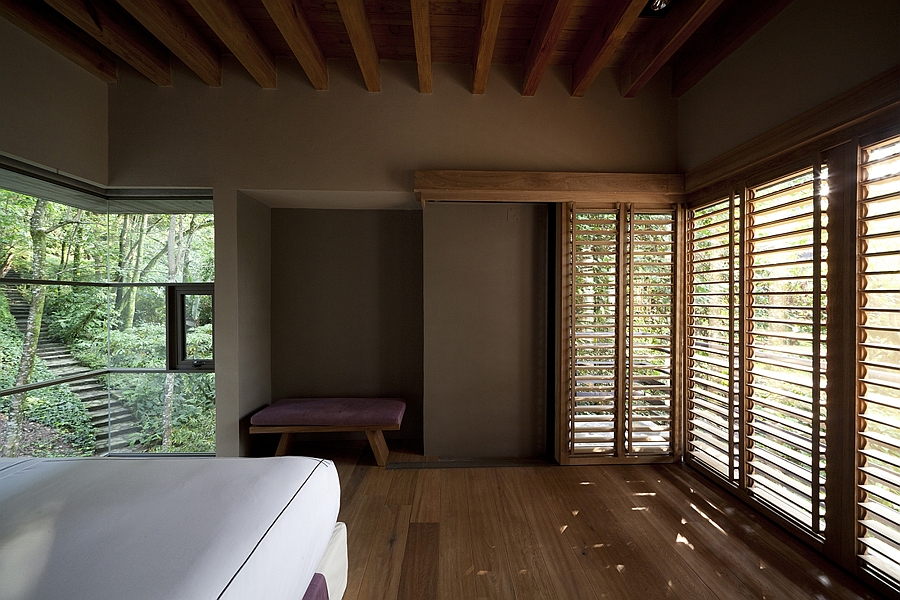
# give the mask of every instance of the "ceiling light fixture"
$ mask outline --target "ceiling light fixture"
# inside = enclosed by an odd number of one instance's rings
[[[641,12],[639,17],[662,17],[667,13],[671,6],[673,0],[649,0]]]

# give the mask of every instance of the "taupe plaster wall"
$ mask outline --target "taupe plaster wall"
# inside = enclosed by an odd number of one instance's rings
[[[543,454],[546,448],[547,290],[547,205],[459,204],[427,204],[424,211],[424,434],[425,454],[443,457],[531,457]]]
[[[422,212],[402,211],[273,209],[272,218],[272,397],[401,397],[408,403],[400,433],[387,433],[388,437],[422,439],[422,330]]]
[[[6,20],[0,17],[0,153],[29,161],[95,183],[106,184],[108,180],[108,132],[107,85]]]
[[[217,454],[221,456],[246,455],[249,441],[239,427],[240,420],[271,401],[271,208],[240,193],[225,193],[217,190],[214,194],[216,225],[216,274],[215,325],[217,408]],[[232,244],[220,244],[219,229],[236,233]]]
[[[687,171],[817,106],[900,63],[900,2],[892,0],[794,0],[771,22],[729,57],[678,101],[678,156],[680,169]]]
[[[676,111],[665,77],[651,83],[637,99],[621,99],[612,73],[603,72],[583,99],[569,96],[568,70],[551,68],[535,97],[521,97],[518,68],[493,65],[486,95],[473,95],[470,90],[471,66],[435,64],[434,94],[419,94],[414,63],[381,62],[383,92],[365,92],[357,65],[329,60],[330,90],[314,91],[294,61],[278,60],[278,90],[262,90],[237,64],[227,58],[222,88],[209,88],[176,64],[173,88],[160,88],[130,72],[123,72],[120,83],[110,88],[110,178],[112,185],[233,187],[237,189],[411,191],[414,169],[489,169],[669,172],[675,167]]]

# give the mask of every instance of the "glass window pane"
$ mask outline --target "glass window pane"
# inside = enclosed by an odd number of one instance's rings
[[[111,316],[109,336],[110,368],[149,368],[162,369],[166,368],[166,312],[165,287],[150,287],[126,286],[109,289],[109,300]]]
[[[110,238],[114,241],[110,246],[111,281],[126,283],[178,283],[212,281],[214,276],[214,237],[213,214],[145,214],[112,213],[109,217]]]
[[[107,360],[106,341],[107,318],[106,289],[95,286],[45,285],[6,285],[0,285],[0,388],[43,382],[84,372],[106,368]],[[36,345],[26,347],[25,340],[28,330],[39,331]]]
[[[0,252],[5,260],[2,266],[4,276],[28,279],[99,282],[106,282],[108,273],[107,264],[108,231],[105,199],[97,199],[89,204],[85,198],[71,205],[41,199],[0,189]]]
[[[111,402],[118,402],[136,416],[135,429],[112,430],[111,445],[114,452],[215,452],[215,373],[113,373],[109,375]]]
[[[187,294],[182,296],[183,300],[184,328],[185,338],[184,355],[181,360],[213,360],[212,295],[208,294]]]
[[[96,432],[92,424],[87,402],[82,400],[79,388],[74,384],[59,384],[23,393],[0,397],[0,444],[7,444],[11,449],[9,456],[61,457],[70,456],[89,456],[95,453],[95,440]]]

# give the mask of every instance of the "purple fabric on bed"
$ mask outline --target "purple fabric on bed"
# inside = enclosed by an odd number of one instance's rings
[[[288,398],[279,400],[251,416],[251,424],[261,426],[320,425],[339,426],[400,425],[405,409],[405,401],[394,398]]]
[[[302,599],[303,600],[329,600],[325,576],[320,573],[315,573]]]

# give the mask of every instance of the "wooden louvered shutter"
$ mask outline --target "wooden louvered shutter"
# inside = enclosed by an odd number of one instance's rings
[[[574,276],[572,311],[573,332],[572,409],[570,413],[569,436],[569,454],[613,455],[616,451],[617,439],[616,417],[619,400],[619,368],[622,348],[618,342],[621,314],[619,285],[619,216],[616,211],[580,212],[574,213],[572,223],[573,272]]]
[[[673,371],[675,276],[675,214],[673,210],[640,210],[624,204],[602,210],[575,210],[569,214],[571,265],[569,312],[564,321],[569,327],[567,374],[570,378],[565,453],[568,459],[590,461],[606,458],[612,461],[647,457],[651,460],[671,460],[673,455],[674,396]]]
[[[860,532],[859,556],[864,563],[900,581],[900,136],[861,149],[858,210],[859,258],[857,352],[859,360],[858,439],[859,490],[858,497]]]
[[[811,168],[749,189],[746,203],[743,271],[744,277],[744,411],[746,443],[746,484],[749,492],[813,534],[824,531],[825,371],[826,278],[823,272],[827,255],[824,249],[826,195],[825,176]]]
[[[738,424],[737,399],[735,394],[738,322],[738,260],[736,253],[738,243],[736,202],[733,196],[691,211],[687,231],[688,272],[686,305],[687,325],[686,359],[687,369],[687,454],[727,479],[738,480]]]

